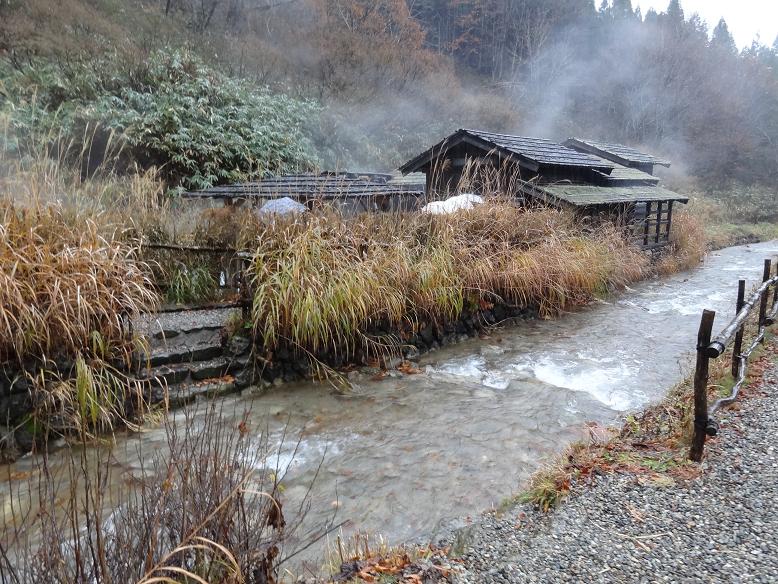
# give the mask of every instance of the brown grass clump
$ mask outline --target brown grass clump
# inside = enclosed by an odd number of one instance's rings
[[[339,534],[329,549],[327,567],[330,573],[330,582],[346,582],[355,584],[367,582],[390,582],[398,584],[418,584],[429,581],[436,582],[446,580],[451,573],[446,557],[451,548],[438,548],[432,545],[424,547],[417,545],[390,546],[383,537],[358,532],[348,538]]]
[[[708,242],[702,219],[692,211],[684,210],[674,215],[669,246],[663,251],[662,256],[656,264],[655,268],[658,274],[666,275],[693,268],[699,265],[707,252]]]
[[[63,209],[56,205],[32,207],[23,207],[7,199],[0,199],[0,343],[0,360],[22,360],[31,356],[42,358],[60,355],[73,357],[91,347],[98,341],[104,349],[122,345],[126,342],[128,320],[154,307],[156,298],[146,267],[137,260],[137,248],[109,236],[102,235],[95,221],[87,217],[77,222],[70,221]]]
[[[101,582],[150,584],[158,582],[193,582],[252,584],[276,582],[284,559],[299,551],[291,542],[297,541],[302,549],[316,539],[301,529],[307,498],[298,509],[284,510],[280,482],[289,468],[268,466],[273,454],[267,435],[249,426],[248,415],[233,417],[210,405],[204,416],[188,411],[184,421],[165,420],[166,439],[154,453],[146,453],[141,468],[120,475],[111,449],[75,448],[63,463],[41,457],[28,477],[8,475],[6,505],[0,517],[0,581],[5,583],[42,582],[64,582],[82,584]],[[333,527],[322,525],[325,534]]]
[[[267,352],[286,344],[302,354],[334,353],[347,356],[376,349],[366,337],[373,328],[396,329],[419,320],[441,323],[457,318],[466,306],[478,306],[481,301],[537,307],[544,316],[550,316],[644,276],[648,260],[629,246],[613,228],[584,229],[571,215],[557,211],[521,209],[509,202],[497,199],[471,209],[446,216],[419,214],[374,215],[346,218],[333,214],[319,214],[272,223],[259,237],[251,269],[254,293],[253,318],[255,333]]]

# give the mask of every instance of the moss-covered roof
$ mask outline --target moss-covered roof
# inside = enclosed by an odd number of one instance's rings
[[[525,188],[524,191],[531,196],[552,203],[566,203],[577,207],[592,206],[651,201],[675,201],[687,203],[689,198],[664,188],[656,186],[599,186],[556,183],[552,184]]]
[[[657,185],[659,182],[659,178],[635,168],[631,168],[611,161],[614,167],[610,174],[601,173],[600,171],[594,170],[595,174],[599,176],[603,184],[617,186],[620,184],[643,185]],[[604,158],[602,162],[607,162]]]

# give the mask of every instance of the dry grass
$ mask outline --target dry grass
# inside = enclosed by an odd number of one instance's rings
[[[7,423],[32,425],[37,433],[109,429],[116,418],[125,419],[143,407],[140,388],[119,370],[137,347],[128,325],[141,313],[155,309],[159,301],[149,265],[141,259],[140,239],[147,234],[158,233],[167,213],[161,185],[152,172],[120,177],[107,168],[96,169],[97,175],[86,179],[78,169],[88,165],[85,152],[71,152],[66,145],[26,148],[24,157],[13,158],[0,154],[0,354],[0,362],[6,375],[28,377],[32,387],[33,418],[3,420]]]
[[[418,584],[429,581],[444,581],[450,575],[450,569],[441,565],[439,560],[449,552],[449,548],[437,548],[431,545],[424,547],[413,544],[390,546],[383,537],[360,532],[345,538],[341,532],[328,546],[326,568],[330,576],[330,581],[357,584],[372,582],[381,582],[399,584]]]
[[[296,538],[302,548],[312,540],[299,529],[306,506],[302,504],[299,512],[283,513],[280,483],[287,468],[269,468],[264,461],[271,454],[266,435],[249,425],[247,416],[234,418],[211,406],[203,417],[189,411],[184,422],[165,421],[167,440],[163,447],[144,459],[142,469],[119,476],[110,449],[74,448],[68,461],[56,467],[43,456],[28,478],[7,476],[9,493],[0,523],[0,580],[9,584],[27,582],[57,582],[82,584],[104,582],[150,584],[154,582],[234,584],[255,584],[276,582],[283,559],[294,554],[285,537]]]
[[[664,251],[654,267],[657,273],[666,275],[693,268],[699,265],[707,252],[709,243],[702,218],[690,210],[684,210],[674,215],[670,238],[670,244]]]
[[[88,216],[74,223],[60,206],[23,207],[7,199],[0,199],[0,260],[3,268],[0,272],[0,361],[23,360],[31,355],[42,359],[60,356],[72,357],[94,346],[98,334],[100,345],[109,353],[115,347],[124,345],[127,340],[127,320],[153,308],[157,299],[146,268],[137,258],[137,247],[101,234],[98,225]]]
[[[744,204],[742,194],[737,192],[717,195],[696,192],[686,210],[702,224],[705,238],[710,249],[717,249],[761,241],[767,241],[778,238],[778,224],[775,219],[778,208],[775,194],[765,193],[759,201],[750,200]]]
[[[349,219],[332,214],[319,214],[271,224],[260,236],[251,269],[254,290],[253,319],[256,335],[267,352],[286,345],[314,355],[333,354],[349,357],[372,350],[368,337],[372,330],[397,330],[420,321],[441,323],[457,318],[465,306],[498,300],[509,304],[538,307],[543,316],[551,316],[638,279],[647,272],[647,258],[629,246],[615,230],[604,227],[583,232],[571,215],[546,209],[526,210],[498,198],[475,208],[447,216],[419,214],[369,215]]]

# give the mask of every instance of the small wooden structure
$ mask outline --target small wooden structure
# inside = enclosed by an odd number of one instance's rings
[[[318,173],[271,177],[257,181],[219,186],[197,191],[183,193],[183,197],[191,199],[211,199],[222,200],[225,205],[242,205],[248,203],[255,207],[261,207],[266,201],[287,197],[305,205],[310,209],[328,205],[346,214],[370,212],[412,210],[419,207],[424,193],[423,185],[419,185],[417,180],[400,180],[394,175],[373,173],[322,172]]]
[[[458,192],[463,170],[470,164],[488,165],[518,179],[509,182],[514,194],[525,203],[535,202],[559,208],[569,208],[580,214],[611,219],[625,225],[636,244],[646,248],[660,247],[668,243],[674,203],[686,203],[689,199],[659,186],[659,179],[652,174],[656,165],[669,166],[668,162],[625,146],[575,139],[559,144],[550,140],[509,135],[477,130],[461,129],[400,167],[403,173],[425,172],[427,193],[442,195]]]

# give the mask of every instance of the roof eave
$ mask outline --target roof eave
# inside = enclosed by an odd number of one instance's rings
[[[650,161],[642,162],[638,162],[624,158],[614,153],[596,147],[578,138],[569,138],[561,144],[576,150],[576,146],[585,152],[591,153],[624,166],[632,168],[634,164],[650,164],[656,166],[661,166],[669,168],[672,162],[649,155],[653,159]]]

